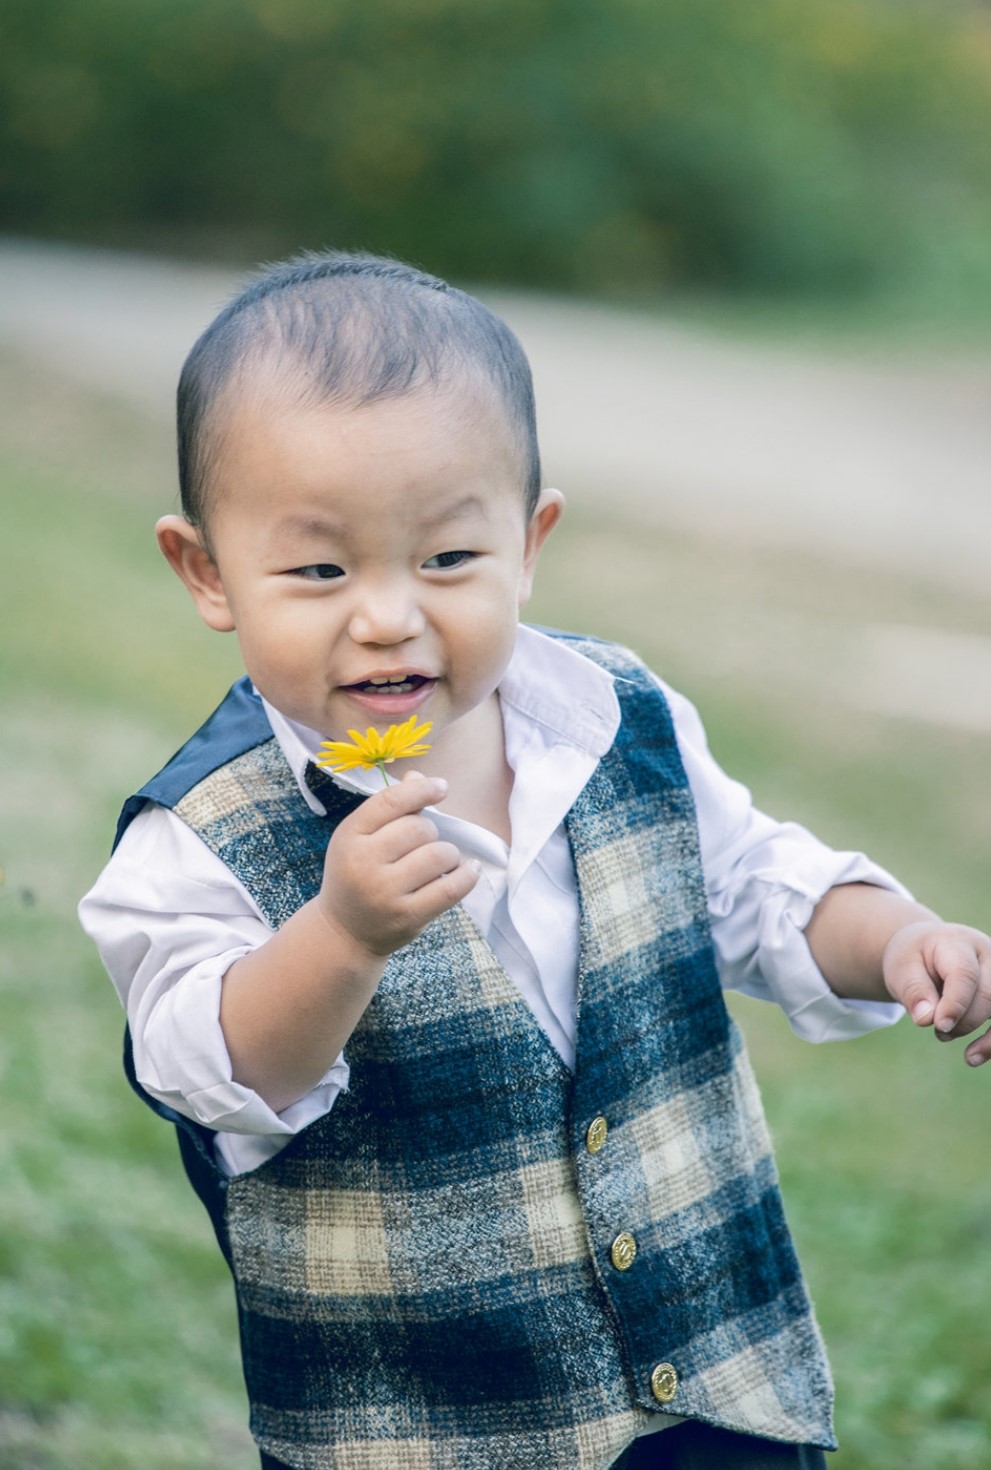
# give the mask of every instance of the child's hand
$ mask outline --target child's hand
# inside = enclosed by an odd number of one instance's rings
[[[398,782],[371,796],[338,826],[329,844],[318,903],[326,918],[370,954],[385,957],[414,938],[431,920],[460,901],[475,886],[478,868],[463,861],[455,844],[439,841],[436,825],[422,812],[426,806],[444,800],[447,782],[410,771]]]
[[[882,965],[884,982],[892,997],[904,1006],[918,1026],[933,1025],[940,1040],[951,1040],[971,1033],[991,1020],[991,939],[981,931],[962,925],[926,920],[907,924],[895,931],[884,950]],[[965,1061],[976,1067],[991,1058],[991,1028],[965,1049]]]

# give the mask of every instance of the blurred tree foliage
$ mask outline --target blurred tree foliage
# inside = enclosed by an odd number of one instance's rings
[[[768,291],[861,291],[882,277],[936,274],[986,262],[991,236],[991,14],[975,0],[722,0],[4,0],[0,12],[0,217],[6,230],[201,250],[212,238],[237,256],[333,242],[389,250],[456,276],[609,290],[677,285]]]

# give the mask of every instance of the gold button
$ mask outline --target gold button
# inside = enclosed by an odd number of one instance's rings
[[[608,1127],[605,1117],[598,1115],[591,1121],[586,1134],[586,1149],[591,1154],[596,1154],[603,1148],[608,1132]]]
[[[651,1389],[654,1397],[659,1403],[668,1404],[674,1399],[678,1388],[678,1375],[676,1369],[670,1363],[662,1362],[653,1369],[650,1381]]]
[[[611,1252],[611,1259],[615,1268],[620,1271],[627,1271],[632,1265],[637,1253],[637,1247],[636,1240],[630,1232],[621,1232],[612,1243]]]

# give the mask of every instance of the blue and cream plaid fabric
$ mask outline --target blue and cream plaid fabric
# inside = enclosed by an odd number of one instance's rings
[[[678,1388],[665,1410],[767,1437],[832,1446],[830,1377],[785,1222],[757,1089],[715,973],[693,807],[666,704],[640,663],[622,649],[575,640],[574,646],[615,674],[623,718],[618,739],[566,819],[581,892],[581,951],[576,1072],[567,1070],[512,982],[459,906],[394,956],[347,1049],[351,1084],[329,1113],[258,1170],[224,1183],[211,1170],[201,1131],[185,1125],[184,1155],[214,1217],[236,1280],[254,1435],[267,1452],[299,1470],[602,1470],[660,1407],[650,1377],[661,1362],[675,1367]],[[357,801],[314,770],[326,820],[309,811],[275,742],[248,718],[244,687],[234,696],[235,754],[225,747],[223,710],[185,768],[215,767],[177,798],[174,768],[142,793],[169,803],[244,883],[274,926],[317,892],[328,834]],[[626,1270],[613,1265],[612,1244],[622,1231],[635,1238],[636,1256]],[[590,1153],[585,1133],[596,1116],[609,1125],[604,1147]]]

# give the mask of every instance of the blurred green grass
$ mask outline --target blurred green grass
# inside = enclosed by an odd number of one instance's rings
[[[161,427],[23,363],[0,360],[0,479],[9,529],[2,599],[0,826],[0,1171],[0,1465],[9,1470],[245,1470],[255,1463],[245,1430],[232,1294],[205,1217],[182,1179],[172,1136],[131,1097],[118,1069],[121,1017],[109,983],[74,922],[74,903],[102,865],[120,798],[165,760],[239,671],[234,643],[205,631],[153,546],[152,519],[174,503],[168,438]],[[715,753],[768,810],[804,821],[836,845],[867,848],[937,908],[983,923],[991,830],[984,736],[865,714],[843,699],[844,669],[867,622],[900,621],[991,634],[991,604],[791,553],[742,549],[713,531],[705,537],[571,516],[547,548],[531,619],[626,639],[701,706]],[[991,1181],[987,1175],[986,1078],[908,1026],[845,1046],[802,1045],[769,1008],[733,1003],[750,1040],[776,1140],[786,1200],[834,1364],[839,1389],[837,1470],[981,1470],[991,1460],[991,1342],[984,1299],[991,1273]]]

